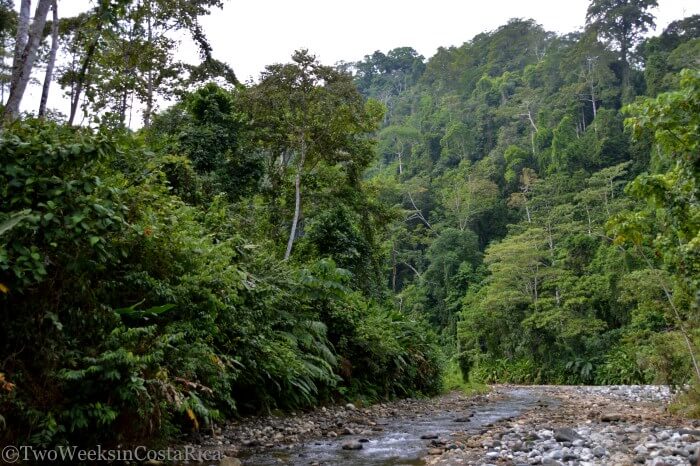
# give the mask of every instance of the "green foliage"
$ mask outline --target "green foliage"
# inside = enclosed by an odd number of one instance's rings
[[[443,380],[443,389],[448,392],[458,390],[468,395],[487,393],[489,389],[487,385],[480,383],[465,380],[462,372],[459,367],[458,362],[455,358],[451,358],[447,363],[444,371]]]
[[[51,125],[42,126],[30,122],[17,124],[11,131],[5,132],[0,142],[0,191],[4,200],[1,216],[6,229],[0,249],[0,269],[3,273],[3,282],[12,289],[20,290],[43,281],[47,275],[46,264],[57,262],[76,269],[84,267],[84,272],[94,269],[94,261],[108,263],[114,261],[118,252],[109,247],[108,241],[113,235],[124,231],[126,206],[118,202],[119,187],[106,185],[101,176],[99,162],[104,160],[106,154],[115,149],[105,135],[90,136],[87,132],[74,135],[72,131]],[[89,251],[80,262],[75,256],[77,251]],[[65,178],[58,177],[56,173],[66,173]]]
[[[532,360],[528,359],[521,359],[513,361],[506,359],[489,359],[485,358],[479,360],[470,373],[470,379],[483,383],[515,383],[519,384],[538,383],[545,382],[540,371]]]
[[[646,384],[655,382],[654,377],[654,372],[651,368],[643,369],[647,364],[643,359],[645,355],[641,350],[639,346],[627,345],[622,345],[609,351],[600,365],[596,368],[595,382],[599,384]],[[648,346],[645,350],[649,352]]]
[[[674,364],[655,359],[662,346],[654,337],[680,329],[673,309],[681,315],[682,326],[697,327],[694,243],[695,161],[695,86],[687,70],[679,81],[675,73],[683,60],[692,63],[697,19],[677,20],[657,39],[641,40],[643,32],[653,27],[655,1],[621,2],[591,1],[585,31],[561,36],[547,32],[531,21],[514,20],[496,30],[478,35],[459,47],[441,49],[427,61],[418,78],[399,92],[384,93],[372,84],[394,79],[371,64],[379,54],[356,64],[358,87],[369,97],[381,99],[390,108],[378,136],[379,157],[369,175],[386,186],[385,197],[405,214],[393,224],[384,247],[391,252],[388,274],[398,305],[429,317],[467,378],[472,380],[563,383],[635,383],[666,380]],[[645,84],[663,89],[679,84],[681,89],[653,105],[641,101],[628,110],[637,115],[626,131],[621,104],[645,92]],[[641,42],[640,53],[646,59],[644,75],[631,65],[634,47]],[[643,210],[637,193],[654,193],[654,207]],[[618,216],[627,222],[618,230],[605,225]],[[644,252],[620,248],[624,237]],[[667,172],[639,178],[627,188],[628,183],[644,171]],[[653,147],[654,131],[662,145]],[[668,264],[660,275],[661,261]]]
[[[654,21],[655,17],[649,10],[658,6],[658,0],[592,0],[587,10],[586,19],[587,26],[619,50],[621,61],[622,73],[623,96],[628,100],[633,94],[631,89],[630,70],[630,56],[632,51],[642,35],[655,25]]]
[[[434,394],[447,389],[481,391],[484,383],[669,383],[684,387],[697,367],[691,358],[699,342],[700,264],[698,198],[700,74],[677,70],[694,59],[698,37],[697,17],[672,23],[661,36],[641,43],[644,72],[629,66],[631,50],[653,21],[654,0],[591,2],[587,31],[559,36],[528,20],[516,20],[456,47],[442,48],[427,61],[408,46],[371,54],[359,62],[326,67],[305,51],[296,52],[291,63],[268,66],[257,83],[228,88],[211,82],[193,90],[192,82],[231,72],[214,60],[196,18],[220,2],[209,0],[173,4],[158,2],[104,4],[62,25],[67,52],[79,57],[59,80],[65,86],[89,84],[86,97],[100,128],[78,128],[26,118],[5,127],[0,135],[0,398],[0,439],[6,443],[52,446],[59,444],[137,444],[207,427],[228,417],[277,409],[297,409],[344,399],[372,400]],[[188,28],[201,46],[204,63],[193,68],[174,63],[165,30]],[[145,103],[145,128],[134,134],[123,129],[130,94]],[[178,95],[173,107],[154,116],[154,95]],[[620,105],[645,91],[655,99],[639,99],[621,113]],[[191,75],[176,84],[173,79],[186,69]]]
[[[190,203],[205,201],[222,192],[226,193],[232,201],[255,191],[258,183],[263,174],[263,158],[248,146],[245,137],[245,116],[236,106],[235,95],[214,84],[210,83],[183,97],[182,101],[161,114],[155,116],[152,125],[143,133],[149,145],[170,156],[163,159],[160,169],[164,171],[175,194]],[[201,176],[196,177],[193,171]]]
[[[380,215],[382,206],[372,206],[360,190],[345,198],[336,192],[333,202],[317,200],[320,211],[308,224],[308,257],[291,264],[268,252],[277,248],[263,235],[255,236],[254,222],[241,207],[251,199],[231,203],[247,191],[217,195],[200,191],[212,171],[193,170],[193,154],[173,144],[168,132],[145,134],[157,152],[149,152],[133,135],[69,128],[38,121],[23,121],[3,131],[0,188],[3,194],[0,253],[0,315],[6,324],[0,333],[4,380],[13,390],[0,393],[0,406],[6,426],[2,439],[38,445],[75,444],[128,444],[202,428],[226,416],[275,408],[297,408],[348,396],[375,399],[440,391],[441,355],[435,336],[422,320],[394,310],[360,290],[382,289],[370,272],[361,277],[338,267],[331,257],[357,273],[377,262],[373,221],[357,215],[358,206],[368,206]],[[211,100],[224,96],[220,89],[206,88],[192,107],[192,117],[208,119]],[[330,171],[316,183],[333,185],[337,178]],[[233,109],[216,114],[227,120]]]

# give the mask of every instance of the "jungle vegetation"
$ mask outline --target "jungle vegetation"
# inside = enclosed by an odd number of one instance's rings
[[[296,51],[288,63],[268,65],[255,83],[240,84],[231,65],[217,60],[198,19],[223,5],[220,1],[101,0],[79,17],[61,17],[57,0],[28,1],[0,0],[2,114],[0,153],[0,440],[29,445],[113,445],[166,439],[228,418],[278,409],[304,409],[325,403],[431,395],[441,392],[444,369],[458,365],[465,381],[488,382],[603,384],[660,382],[683,386],[700,378],[696,357],[700,334],[700,16],[679,19],[653,37],[655,0],[592,0],[583,30],[561,36],[545,30],[533,20],[516,19],[426,59],[410,47],[374,52],[360,61],[325,66],[309,50]],[[191,36],[200,49],[200,64],[181,63],[174,54],[173,31]],[[21,103],[32,78],[42,85],[41,105],[34,110]],[[68,115],[46,107],[48,95],[59,87],[70,103]]]

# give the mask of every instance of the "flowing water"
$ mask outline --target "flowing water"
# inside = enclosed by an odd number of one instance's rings
[[[273,465],[280,464],[301,466],[316,463],[326,466],[334,465],[341,466],[374,465],[388,466],[425,464],[421,459],[428,453],[430,440],[420,439],[425,434],[435,434],[449,443],[451,433],[477,434],[486,426],[495,422],[517,416],[524,410],[535,406],[540,400],[541,394],[530,388],[511,388],[504,399],[491,401],[481,406],[471,406],[463,412],[440,410],[439,404],[430,416],[419,416],[381,419],[378,423],[384,430],[370,437],[361,450],[342,450],[342,443],[353,440],[358,440],[362,436],[346,436],[329,439],[325,438],[301,444],[290,449],[278,449],[255,454],[243,459],[244,465]],[[455,419],[469,413],[474,413],[469,422],[455,422]]]

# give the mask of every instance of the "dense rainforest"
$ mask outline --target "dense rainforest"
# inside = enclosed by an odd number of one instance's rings
[[[463,375],[489,382],[601,384],[667,382],[684,385],[698,371],[695,359],[698,295],[698,182],[700,17],[690,17],[671,23],[660,35],[642,41],[639,35],[654,23],[649,11],[655,2],[631,2],[637,9],[615,8],[616,2],[591,2],[586,30],[558,37],[530,20],[516,19],[494,31],[478,35],[460,47],[441,49],[426,62],[410,47],[375,53],[354,66],[358,87],[366,95],[384,103],[388,109],[378,136],[379,159],[368,172],[372,180],[382,180],[382,198],[405,209],[405,223],[395,224],[389,237],[391,285],[399,308],[428,317],[450,351],[456,353]],[[628,21],[621,33],[613,28],[615,21]]]
[[[677,19],[656,36],[645,35],[654,25],[655,0],[592,0],[583,30],[562,36],[545,30],[533,20],[514,19],[457,47],[443,48],[427,60],[410,47],[375,52],[360,61],[323,65],[307,50],[296,51],[288,63],[269,65],[254,83],[239,83],[231,66],[217,60],[198,19],[223,5],[220,1],[100,0],[78,17],[61,17],[57,0],[39,0],[31,16],[32,1],[0,1],[3,114],[0,153],[0,440],[30,445],[109,445],[162,440],[235,416],[277,409],[302,409],[326,403],[436,394],[445,388],[443,376],[459,371],[464,381],[573,384],[668,383],[682,387],[698,379],[700,267],[700,16]],[[200,64],[178,62],[173,34],[189,35],[200,50]],[[51,85],[64,91],[70,113],[46,108]],[[43,84],[39,109],[28,108],[25,90]]]

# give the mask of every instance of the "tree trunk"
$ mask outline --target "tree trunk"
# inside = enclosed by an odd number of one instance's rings
[[[68,121],[68,125],[73,125],[73,124],[79,105],[83,88],[86,78],[87,72],[94,56],[104,24],[101,19],[96,26],[95,35],[87,50],[77,78],[71,104],[70,115]],[[99,15],[102,16],[100,11]]]
[[[58,46],[58,40],[59,24],[57,8],[57,0],[53,0],[52,5],[52,9],[53,15],[52,20],[51,41],[51,49],[49,55],[43,86],[42,93],[38,115],[41,118],[45,116],[48,97],[53,74]]]
[[[588,227],[588,236],[592,236],[592,223],[589,205],[587,203],[585,209],[586,210]]]
[[[153,93],[154,95],[152,60],[149,60],[149,67],[147,75],[147,92],[146,107],[144,111],[144,126],[146,127],[150,126],[150,121],[153,110]],[[148,7],[148,15],[147,26],[148,42],[150,46],[153,39],[152,30],[152,15],[150,1]]]
[[[120,119],[120,123],[123,127],[124,126],[126,121],[126,114],[127,102],[129,94],[127,89],[123,89],[121,99],[119,110]]]
[[[397,287],[397,271],[396,252],[395,245],[392,245],[392,290],[395,294],[396,293]]]
[[[304,165],[306,148],[303,142],[302,146],[299,164],[295,179],[295,210],[290,233],[284,258],[284,260],[288,260],[291,254],[296,232],[301,209],[301,177]]]
[[[620,50],[622,70],[622,99],[623,103],[631,102],[632,98],[630,86],[630,67],[628,59],[629,52],[629,48],[626,40],[623,40],[621,44],[621,50]]]
[[[597,115],[596,100],[594,88],[592,80],[591,81],[590,88],[593,117],[593,122],[594,132],[598,133],[597,132],[597,124],[596,119]]]
[[[588,77],[591,99],[592,110],[593,116],[593,120],[594,132],[597,132],[596,121],[597,114],[596,97],[594,81],[594,73],[596,66],[596,57],[588,57]]]
[[[91,62],[95,52],[97,43],[97,38],[91,44],[87,52],[79,73],[77,79],[71,103],[70,113],[68,121],[69,126],[73,125],[74,121],[80,101],[86,75],[87,75],[87,70]]]
[[[11,85],[10,95],[7,102],[4,115],[5,119],[15,119],[19,114],[19,107],[31,75],[32,70],[42,36],[49,8],[51,7],[51,0],[39,0],[26,43],[18,62],[13,69],[17,69],[17,74]]]
[[[19,13],[13,60],[13,66],[11,80],[11,91],[17,80],[20,69],[20,66],[21,57],[28,40],[29,25],[30,19],[31,0],[22,0]]]
[[[539,267],[537,264],[535,267],[534,282],[533,286],[534,302],[536,306],[538,304],[537,303],[539,295],[538,291],[539,281],[538,273],[539,275]]]

